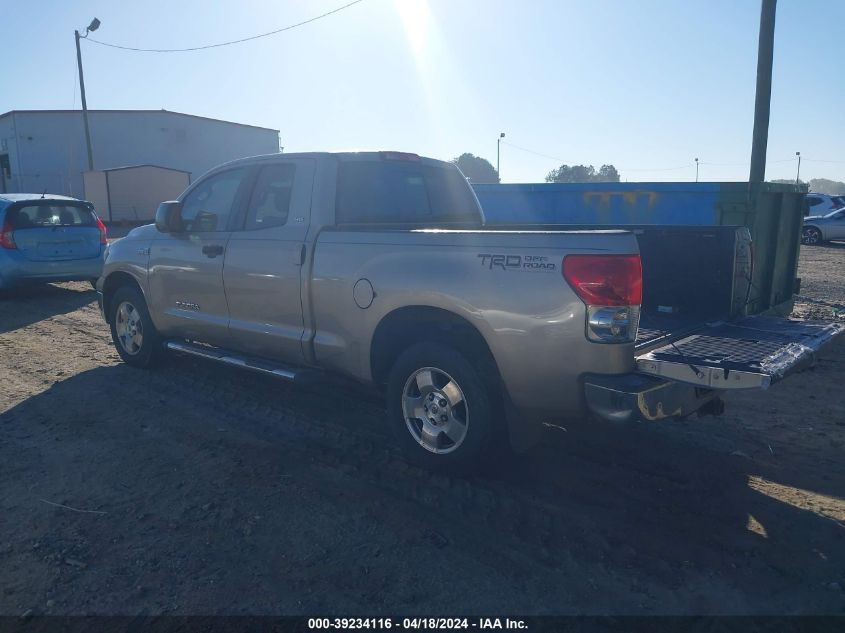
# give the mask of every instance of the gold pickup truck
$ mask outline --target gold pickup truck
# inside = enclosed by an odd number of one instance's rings
[[[389,424],[411,459],[437,471],[469,472],[500,456],[502,447],[524,448],[539,438],[543,423],[586,414],[619,424],[722,412],[721,394],[730,389],[763,388],[810,362],[818,349],[843,329],[835,324],[799,322],[745,314],[754,257],[747,229],[739,227],[655,227],[638,230],[565,230],[537,227],[489,228],[471,187],[455,165],[401,152],[279,154],[245,159],[219,166],[195,182],[175,201],[161,203],[154,225],[140,227],[109,246],[97,291],[119,355],[132,366],[150,367],[167,352],[183,353],[297,382],[337,373],[385,394]]]

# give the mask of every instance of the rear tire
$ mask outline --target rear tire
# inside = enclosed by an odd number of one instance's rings
[[[115,292],[109,303],[111,333],[113,342],[122,360],[126,363],[135,367],[146,368],[154,366],[165,355],[162,341],[150,317],[143,295],[139,289],[129,286],[123,286]]]
[[[458,350],[437,342],[426,342],[412,345],[399,356],[389,374],[387,389],[387,407],[389,423],[403,451],[409,460],[429,470],[450,474],[468,474],[482,470],[503,454],[502,447],[506,445],[506,434],[501,397],[492,373],[481,370],[471,362]]]
[[[811,226],[803,228],[801,240],[804,245],[819,245],[823,243],[823,237],[819,229]]]

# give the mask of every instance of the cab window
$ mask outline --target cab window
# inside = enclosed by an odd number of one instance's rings
[[[238,191],[243,181],[246,171],[243,167],[226,171],[203,180],[187,195],[182,204],[181,216],[184,230],[193,232],[210,231],[228,231],[229,218],[233,210]]]

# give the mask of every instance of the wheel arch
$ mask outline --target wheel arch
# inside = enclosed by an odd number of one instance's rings
[[[103,311],[106,321],[110,323],[111,317],[111,302],[118,289],[125,286],[136,287],[146,299],[146,296],[140,283],[133,275],[125,271],[119,270],[111,273],[106,277],[103,283]]]
[[[375,328],[370,347],[370,369],[373,382],[380,386],[386,384],[388,374],[399,355],[411,345],[426,340],[434,340],[453,346],[475,358],[480,357],[500,380],[499,370],[491,349],[482,333],[465,318],[446,309],[422,305],[413,305],[395,309],[384,316]]]

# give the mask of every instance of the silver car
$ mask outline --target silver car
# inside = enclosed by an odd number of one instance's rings
[[[813,216],[804,218],[804,223],[802,231],[802,243],[809,245],[817,245],[830,240],[845,240],[845,209],[840,209],[822,216]]]

